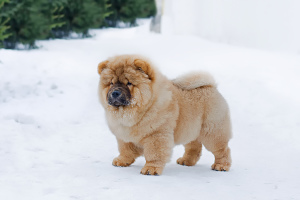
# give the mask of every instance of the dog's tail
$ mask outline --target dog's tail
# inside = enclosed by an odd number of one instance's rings
[[[216,87],[217,85],[212,75],[206,72],[193,72],[179,77],[173,80],[172,79],[173,84],[182,89],[186,90],[190,90],[205,86],[212,87]]]

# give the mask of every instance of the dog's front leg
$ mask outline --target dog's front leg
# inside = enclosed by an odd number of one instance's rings
[[[117,139],[118,143],[118,147],[119,149],[120,155],[114,159],[112,164],[115,166],[119,166],[124,167],[130,166],[135,160],[138,157],[142,155],[143,151],[143,149],[139,147],[132,143],[127,143],[121,140]]]
[[[173,134],[167,133],[169,134],[159,133],[155,133],[148,136],[141,141],[142,146],[143,144],[144,150],[144,155],[146,160],[146,164],[144,166],[141,171],[141,174],[148,175],[161,175],[166,163],[169,161],[172,153],[172,149],[174,145],[174,141]]]

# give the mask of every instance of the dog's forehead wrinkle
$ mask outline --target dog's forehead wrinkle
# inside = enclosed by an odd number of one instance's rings
[[[139,77],[144,76],[136,72],[132,66],[128,66],[120,65],[119,66],[112,70],[115,76],[114,81],[115,79],[115,83],[118,82],[122,83],[127,84],[128,81],[131,82]]]
[[[125,83],[126,82],[126,78],[124,72],[123,74],[119,76],[119,82],[121,83]]]
[[[135,67],[128,67],[124,72],[125,79],[128,79],[126,80],[132,83],[138,84],[139,83],[145,83],[149,80],[147,75],[143,73],[141,73],[138,71],[133,68]]]
[[[124,67],[118,67],[115,71],[115,72],[117,76],[121,76],[122,75],[124,71]]]
[[[114,83],[117,83],[118,81],[117,75],[116,77],[115,75],[112,79],[113,84]]]

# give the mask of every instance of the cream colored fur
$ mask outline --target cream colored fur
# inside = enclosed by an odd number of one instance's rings
[[[179,77],[173,80],[173,83],[180,88],[187,90],[191,90],[202,86],[211,86],[216,87],[216,84],[214,79],[209,73],[205,72],[192,72],[185,75]]]
[[[170,81],[157,70],[150,61],[140,56],[132,55],[123,55],[110,58],[106,61],[99,64],[98,69],[101,78],[99,85],[99,95],[100,101],[105,109],[107,121],[111,132],[116,136],[118,143],[120,155],[113,160],[113,165],[118,166],[128,166],[133,163],[138,156],[145,155],[146,163],[141,172],[143,174],[158,175],[162,173],[166,163],[170,160],[173,146],[179,144],[185,145],[185,154],[177,160],[178,164],[190,166],[195,165],[201,156],[202,144],[215,155],[215,161],[211,168],[220,171],[229,171],[231,164],[230,150],[228,144],[231,137],[231,128],[229,110],[226,101],[218,91],[214,79],[208,73],[189,74]],[[107,101],[107,92],[111,86],[110,85],[117,82],[127,84],[128,80],[133,84],[129,87],[132,97],[131,102],[129,106],[114,107],[109,105]]]

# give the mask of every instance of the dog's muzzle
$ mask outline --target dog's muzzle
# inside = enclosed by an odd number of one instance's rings
[[[108,104],[115,107],[124,106],[126,106],[130,104],[130,100],[131,96],[129,88],[126,85],[122,84],[114,84],[116,85],[112,86],[108,92],[107,96],[108,100]]]

